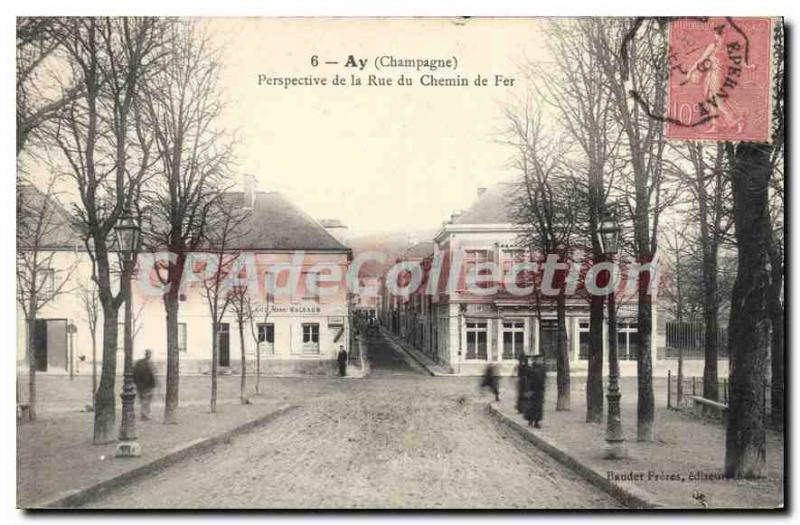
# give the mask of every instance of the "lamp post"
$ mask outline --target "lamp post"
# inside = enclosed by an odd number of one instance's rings
[[[141,455],[141,447],[137,440],[135,424],[135,405],[136,389],[133,379],[132,294],[131,278],[137,252],[140,233],[140,227],[135,219],[126,208],[114,228],[117,240],[117,244],[122,262],[121,287],[125,303],[124,316],[124,361],[123,384],[121,395],[122,405],[122,416],[116,452],[116,457],[137,457]]]
[[[613,287],[608,299],[608,309],[609,365],[609,374],[607,398],[608,409],[606,435],[606,447],[604,457],[608,459],[618,459],[626,457],[627,453],[624,443],[624,436],[621,421],[619,379],[619,363],[617,341],[615,291]],[[613,257],[617,253],[621,229],[617,221],[616,213],[612,214],[607,211],[603,213],[601,222],[598,228],[598,239],[602,254],[610,261],[613,261]],[[614,277],[612,272],[610,279]]]

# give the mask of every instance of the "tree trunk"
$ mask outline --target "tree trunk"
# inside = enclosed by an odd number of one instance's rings
[[[570,372],[569,351],[567,339],[566,322],[566,309],[564,289],[562,288],[557,298],[557,323],[558,337],[557,341],[558,345],[557,352],[557,394],[556,411],[570,411]]]
[[[702,253],[703,309],[704,332],[704,360],[703,383],[703,397],[717,401],[719,397],[718,380],[718,348],[717,333],[718,329],[717,266],[717,243],[712,239],[708,224],[709,217],[708,208],[708,197],[703,177],[705,173],[702,169],[697,183],[698,193],[698,207],[700,227],[700,237]],[[716,214],[721,214],[721,210],[716,210]]]
[[[110,443],[115,441],[115,411],[116,405],[115,388],[118,327],[118,309],[103,305],[103,356],[100,380],[95,396],[94,428],[93,443],[97,445]]]
[[[782,262],[773,258],[772,265],[772,284],[770,292],[769,307],[772,332],[771,337],[771,375],[770,418],[773,427],[782,430],[784,423],[784,398],[785,384],[784,367],[785,357],[784,310],[781,300],[781,284],[783,279]]]
[[[641,273],[638,291],[638,327],[637,338],[638,342],[637,371],[638,396],[637,403],[637,441],[652,441],[654,434],[654,397],[652,381],[652,357],[651,353],[652,343],[651,337],[652,329],[652,298],[649,292],[649,275],[645,278]]]
[[[241,353],[241,373],[240,396],[240,400],[241,404],[246,404],[247,401],[246,396],[246,364],[245,347],[244,324],[244,320],[240,319],[238,323]]]
[[[34,340],[35,336],[35,331],[36,317],[31,315],[27,322],[27,330],[26,339],[28,363],[29,374],[28,383],[29,390],[28,395],[28,414],[31,421],[36,419],[36,372],[37,364],[35,346]]]
[[[164,424],[172,424],[177,423],[177,413],[179,397],[179,368],[178,321],[179,305],[178,288],[173,285],[170,289],[175,288],[175,292],[170,291],[164,297],[166,316],[167,342],[167,358]]]
[[[95,410],[95,398],[97,390],[97,352],[96,329],[96,324],[94,329],[93,329],[91,334],[92,354],[92,402],[93,410]]]
[[[260,344],[258,341],[256,344],[256,381],[255,390],[256,394],[260,394],[261,363],[260,348]]]
[[[212,352],[211,375],[211,388],[210,409],[211,413],[216,413],[217,397],[217,378],[218,362],[219,342],[218,338],[219,330],[219,324],[215,320],[213,323],[212,336]]]
[[[732,185],[734,201],[734,221],[738,252],[738,269],[732,295],[729,329],[730,375],[730,398],[726,436],[725,475],[730,478],[750,478],[763,476],[765,472],[766,440],[764,417],[765,376],[768,344],[767,298],[770,278],[768,270],[769,259],[770,225],[768,210],[768,191],[771,172],[769,158],[769,145],[743,142],[737,146],[732,174]]]
[[[590,305],[590,324],[588,369],[587,374],[586,396],[587,408],[586,421],[590,423],[602,423],[603,417],[603,345],[604,297],[599,295],[592,295]]]
[[[677,400],[677,408],[682,408],[683,402],[683,382],[684,378],[683,369],[683,350],[682,345],[679,344],[678,349],[678,364],[677,381],[678,381],[676,390]]]
[[[704,264],[704,318],[705,330],[704,355],[705,359],[703,377],[703,397],[717,401],[719,397],[718,376],[718,323],[717,276],[716,253]]]

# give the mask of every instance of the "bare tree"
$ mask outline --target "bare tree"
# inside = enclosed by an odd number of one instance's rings
[[[721,301],[719,281],[719,252],[732,224],[730,181],[725,163],[726,156],[723,143],[719,143],[711,148],[699,142],[691,142],[673,150],[690,162],[691,169],[680,173],[678,181],[683,189],[688,193],[690,205],[687,220],[697,224],[697,233],[696,240],[701,254],[699,268],[702,286],[702,319],[705,331],[704,346],[703,396],[709,399],[718,400],[718,337],[720,305]]]
[[[51,65],[58,62],[60,47],[59,39],[55,33],[60,24],[53,17],[18,17],[16,27],[16,153],[18,157],[30,140],[43,126],[57,117],[61,109],[80,95],[80,84],[73,83],[73,79],[60,77]]]
[[[574,164],[586,174],[588,225],[583,237],[591,244],[593,261],[598,263],[604,260],[597,238],[597,230],[614,170],[613,160],[620,141],[620,132],[612,106],[613,100],[599,62],[599,53],[601,22],[594,19],[555,20],[548,23],[548,47],[554,62],[543,65],[532,64],[529,75],[544,101],[554,109],[556,117],[565,128],[580,150],[582,161]],[[586,422],[600,423],[603,418],[603,343],[604,296],[593,295],[590,300],[590,333],[586,395]]]
[[[541,111],[534,110],[529,101],[518,107],[506,108],[506,119],[509,125],[508,143],[516,149],[512,163],[520,173],[518,188],[511,203],[515,221],[524,228],[519,237],[522,245],[533,247],[545,257],[556,255],[560,264],[570,261],[573,235],[576,224],[583,219],[579,218],[583,196],[573,182],[565,163],[568,142],[562,137],[549,133],[543,126]],[[570,410],[570,368],[566,324],[566,304],[564,272],[558,271],[550,285],[558,290],[556,298],[557,330],[556,360],[557,380],[557,410]],[[537,295],[537,307],[541,301],[541,296]]]
[[[770,218],[772,229],[770,256],[771,281],[768,307],[772,330],[771,341],[771,373],[770,418],[773,425],[782,429],[784,424],[785,362],[785,341],[784,324],[785,320],[784,297],[785,250],[784,213],[785,208],[784,193],[784,147],[785,141],[784,106],[785,102],[784,91],[785,74],[784,65],[784,31],[782,23],[776,23],[773,44],[775,70],[774,74],[773,119],[774,132],[771,158],[772,172],[770,192]]]
[[[230,293],[230,304],[236,320],[238,329],[241,358],[240,399],[241,404],[245,404],[249,403],[246,394],[246,385],[247,369],[246,360],[245,335],[245,325],[248,321],[251,312],[249,292],[247,286],[239,285],[233,287]]]
[[[71,219],[58,202],[54,187],[58,177],[52,177],[43,192],[29,184],[17,185],[17,233],[16,298],[25,318],[26,334],[26,355],[28,363],[28,402],[30,419],[36,419],[36,381],[37,359],[34,341],[37,317],[40,310],[60,295],[70,292],[66,285],[77,267],[78,257],[75,247],[65,246],[63,242],[71,237]],[[61,260],[70,257],[70,248],[72,261],[68,262]]]
[[[72,76],[79,80],[81,95],[63,107],[50,140],[54,141],[65,158],[67,169],[75,185],[79,199],[75,207],[76,216],[83,229],[103,312],[103,354],[101,375],[95,398],[94,444],[112,442],[115,417],[115,391],[118,312],[125,298],[124,290],[115,291],[112,277],[113,227],[127,208],[138,214],[142,187],[152,168],[150,150],[152,143],[143,124],[141,105],[141,85],[144,77],[158,66],[163,55],[160,48],[163,30],[162,23],[152,18],[72,18],[58,19],[59,45],[63,48]],[[134,267],[134,257],[122,262],[119,281],[126,287]]]
[[[172,255],[161,283],[168,286],[162,300],[166,313],[167,361],[164,421],[171,424],[176,421],[179,396],[178,320],[180,304],[181,283],[188,254],[197,249],[203,239],[212,202],[226,189],[229,165],[232,160],[232,144],[219,124],[222,107],[218,92],[219,65],[217,55],[208,38],[193,21],[175,21],[169,28],[167,43],[170,58],[167,65],[150,78],[146,86],[145,104],[148,124],[155,135],[160,171],[145,196],[152,214],[152,224],[146,240],[154,249],[167,249]]]
[[[217,380],[219,357],[219,340],[220,326],[234,297],[235,283],[238,283],[237,260],[241,254],[238,249],[234,248],[238,239],[243,235],[242,224],[248,215],[230,199],[218,199],[213,203],[205,236],[206,242],[204,249],[204,269],[205,277],[202,281],[203,291],[212,321],[211,391],[210,408],[212,413],[216,413],[217,399]]]
[[[92,348],[92,405],[94,409],[95,394],[97,390],[97,329],[100,318],[100,308],[99,295],[95,286],[91,285],[81,285],[79,296],[84,312],[86,321],[89,328]]]
[[[738,260],[736,279],[732,295],[729,327],[730,375],[730,401],[726,435],[725,475],[732,478],[754,478],[764,476],[766,468],[765,392],[768,351],[772,346],[772,360],[780,375],[773,387],[782,389],[783,373],[783,310],[781,302],[783,274],[782,253],[778,254],[774,227],[770,215],[770,192],[782,192],[782,182],[773,183],[777,168],[782,177],[784,130],[783,98],[784,92],[784,37],[782,24],[776,21],[773,47],[779,66],[773,79],[774,94],[779,102],[775,104],[772,121],[773,143],[741,142],[735,145],[727,142],[726,151],[729,156],[734,204],[734,222]],[[778,263],[779,271],[772,266],[773,259]],[[781,309],[774,308],[777,301]],[[782,283],[776,285],[775,278]],[[782,211],[779,215],[782,224]]]
[[[256,346],[256,381],[255,390],[256,394],[260,394],[261,360],[261,348],[262,338],[259,329],[259,324],[266,325],[268,319],[271,312],[271,298],[268,288],[265,295],[266,300],[263,309],[263,315],[259,318],[259,323],[256,322],[257,317],[256,314],[258,309],[248,297],[246,304],[246,316],[249,321],[251,334]]]
[[[674,198],[663,185],[665,175],[662,162],[665,145],[662,122],[649,116],[638,101],[645,99],[651,101],[653,107],[664,107],[666,94],[667,52],[666,25],[662,20],[593,19],[600,29],[596,32],[598,65],[604,75],[611,95],[613,114],[622,128],[624,156],[629,162],[621,171],[617,187],[633,223],[634,233],[634,255],[641,264],[654,264],[658,243],[659,220],[662,212]],[[653,441],[655,411],[652,378],[652,318],[651,271],[639,275],[638,288],[637,374],[638,378],[637,439],[643,441]]]

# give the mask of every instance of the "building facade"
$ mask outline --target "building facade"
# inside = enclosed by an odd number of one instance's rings
[[[476,200],[466,211],[454,213],[434,237],[429,254],[424,257],[427,276],[439,264],[436,294],[426,294],[421,290],[409,297],[384,298],[381,317],[387,327],[456,374],[479,374],[488,363],[495,363],[502,374],[511,374],[521,353],[529,355],[544,354],[549,366],[554,368],[557,331],[555,300],[538,301],[501,292],[488,295],[477,295],[468,291],[465,278],[472,266],[492,261],[504,270],[528,256],[518,245],[519,231],[509,216],[507,201],[513,185],[499,184],[487,189],[480,189]],[[575,294],[566,298],[566,326],[571,372],[576,375],[586,374],[588,366],[589,330],[589,302],[585,295]],[[634,294],[619,294],[617,336],[621,375],[636,375],[637,350],[637,306]],[[669,368],[676,369],[676,364],[665,358],[665,321],[658,307],[653,307],[652,355],[655,375],[665,375]],[[447,287],[451,266],[460,260],[461,267],[453,286]],[[607,324],[604,328],[604,345],[607,346]],[[384,283],[384,295],[388,295],[388,287]],[[607,349],[603,355],[607,365]]]
[[[221,373],[239,373],[243,348],[248,370],[253,373],[258,350],[263,374],[333,374],[340,345],[350,352],[351,328],[351,308],[345,278],[352,257],[351,251],[323,227],[280,193],[254,191],[250,193],[230,193],[228,201],[243,208],[247,218],[237,227],[242,230],[230,248],[241,277],[245,277],[251,314],[242,317],[241,335],[237,310],[229,303],[219,329],[219,364]],[[79,237],[74,235],[65,242],[50,242],[46,249],[57,253],[47,277],[50,289],[56,288],[62,278],[70,281],[64,289],[70,292],[56,295],[38,314],[34,338],[37,368],[41,372],[91,374],[92,360],[91,310],[84,299],[93,287],[91,280],[92,263]],[[212,324],[204,282],[207,254],[201,251],[189,256],[180,296],[178,344],[182,374],[209,373],[212,353]],[[152,277],[159,255],[140,254],[138,276],[133,283],[134,355],[137,359],[149,348],[158,369],[163,372],[166,367],[166,316],[158,281]],[[26,367],[26,325],[23,313],[18,309],[17,367]],[[102,308],[96,304],[97,327],[95,332],[98,364],[102,359]],[[123,311],[120,307],[117,359],[119,374],[123,363]]]

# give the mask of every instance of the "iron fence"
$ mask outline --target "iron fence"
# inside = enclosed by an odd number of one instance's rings
[[[701,323],[677,322],[666,322],[666,358],[676,359],[682,354],[683,358],[689,360],[704,359],[706,334],[705,325]],[[723,327],[716,330],[718,357],[723,358],[728,357],[728,347],[727,328]]]
[[[683,409],[691,406],[691,402],[687,396],[693,396],[706,397],[704,393],[703,378],[698,376],[684,377],[682,383],[683,388],[679,390],[679,380],[676,374],[668,370],[667,383],[667,408]],[[718,402],[728,405],[730,400],[730,386],[727,378],[723,378],[718,381]],[[769,418],[771,402],[771,386],[769,381],[766,381],[764,387],[763,409],[766,418]]]

